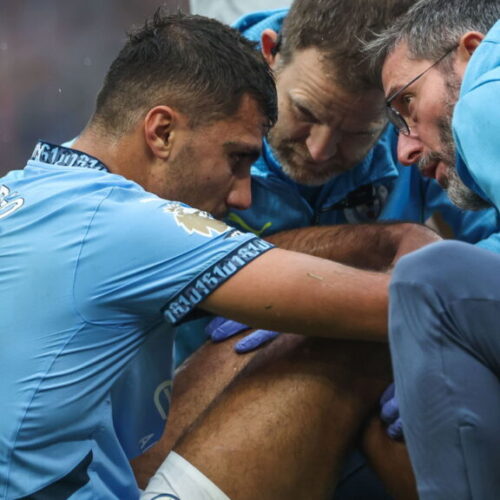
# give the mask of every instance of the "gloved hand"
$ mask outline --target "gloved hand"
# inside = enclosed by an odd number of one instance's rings
[[[216,317],[206,326],[206,332],[214,342],[219,342],[250,328],[252,328],[241,323],[221,317]],[[264,330],[255,330],[255,331],[243,338],[235,344],[234,349],[237,353],[245,353],[253,350],[259,347],[265,343],[272,340],[279,335],[279,332]]]
[[[391,383],[382,395],[380,399],[381,411],[380,416],[383,422],[387,424],[387,428],[386,431],[390,438],[397,440],[403,440],[403,432],[402,423],[399,412],[399,409],[394,383]]]

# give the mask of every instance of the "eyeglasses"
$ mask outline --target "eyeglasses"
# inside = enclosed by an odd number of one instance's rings
[[[389,121],[396,127],[398,131],[404,135],[410,135],[410,128],[401,114],[392,106],[392,102],[405,90],[443,60],[447,56],[455,50],[458,46],[454,46],[444,54],[431,65],[405,85],[390,96],[386,101],[386,108]]]

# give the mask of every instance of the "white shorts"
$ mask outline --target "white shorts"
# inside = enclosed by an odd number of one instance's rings
[[[146,489],[141,495],[140,500],[223,500],[231,500],[216,485],[195,467],[182,457],[172,450],[154,475],[150,480]]]

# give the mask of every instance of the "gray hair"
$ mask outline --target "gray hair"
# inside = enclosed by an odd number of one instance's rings
[[[457,45],[462,35],[469,31],[477,31],[486,34],[500,17],[500,0],[419,0],[402,16],[396,20],[394,24],[383,32],[374,40],[366,44],[365,51],[372,63],[372,68],[376,74],[380,75],[383,64],[388,55],[401,43],[406,43],[410,57],[416,59],[436,60]]]

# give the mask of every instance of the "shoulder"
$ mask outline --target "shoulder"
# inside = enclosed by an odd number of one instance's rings
[[[153,194],[147,192],[116,188],[109,195],[100,206],[93,223],[93,234],[100,236],[105,245],[115,247],[123,244],[129,246],[140,243],[142,253],[170,250],[180,247],[196,245],[202,245],[205,241],[229,231],[229,227],[225,223],[213,218],[207,213],[180,203],[162,199]]]

